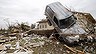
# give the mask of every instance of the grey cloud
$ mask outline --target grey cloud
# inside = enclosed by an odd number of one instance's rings
[[[95,7],[96,0],[81,0],[83,1],[79,0],[0,0],[0,19],[6,18],[10,18],[10,21],[13,21],[18,20],[20,22],[25,22],[26,21],[30,23],[30,24],[35,22],[41,19],[45,18],[44,13],[46,5],[50,3],[59,1],[60,2],[65,6],[67,6],[67,7],[72,9],[72,8],[78,11],[83,11],[88,12],[92,14],[92,17],[93,15],[95,19],[96,17],[96,5]],[[1,24],[0,25],[1,25],[1,28],[3,24],[4,25],[4,24],[3,20],[0,20],[0,23],[1,23],[3,23]]]

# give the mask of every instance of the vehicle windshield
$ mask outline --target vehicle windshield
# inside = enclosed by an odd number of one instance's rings
[[[75,23],[76,23],[76,18],[73,16],[70,17],[65,19],[60,20],[60,28],[63,29],[70,27]]]

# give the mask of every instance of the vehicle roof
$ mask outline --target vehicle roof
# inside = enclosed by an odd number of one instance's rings
[[[60,19],[64,19],[69,17],[73,14],[59,2],[56,2],[52,3],[46,6],[49,7],[53,10],[56,15],[54,15],[58,18],[56,19],[62,20]]]

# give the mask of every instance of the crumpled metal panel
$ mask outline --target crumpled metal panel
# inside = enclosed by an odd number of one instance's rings
[[[73,14],[59,2],[54,2],[56,3],[52,3],[48,5],[47,6],[51,8],[55,13],[55,16],[58,18],[56,19],[62,20],[60,19],[64,19],[69,17]]]
[[[86,34],[87,32],[81,27],[80,26],[77,22],[76,24],[75,24],[71,27],[67,29],[68,28],[64,29],[61,29],[63,33],[64,31],[64,34]]]

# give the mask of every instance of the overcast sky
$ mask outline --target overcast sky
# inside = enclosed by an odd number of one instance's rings
[[[3,27],[3,28],[6,27],[4,19],[9,18],[9,21],[12,22],[17,22],[15,21],[22,22],[28,22],[29,24],[34,23],[41,19],[45,18],[44,12],[45,10],[46,5],[52,3],[53,2],[57,2],[57,1],[62,3],[65,7],[70,8],[72,10],[86,12],[91,13],[94,18],[96,18],[96,0],[0,0],[0,28]]]

